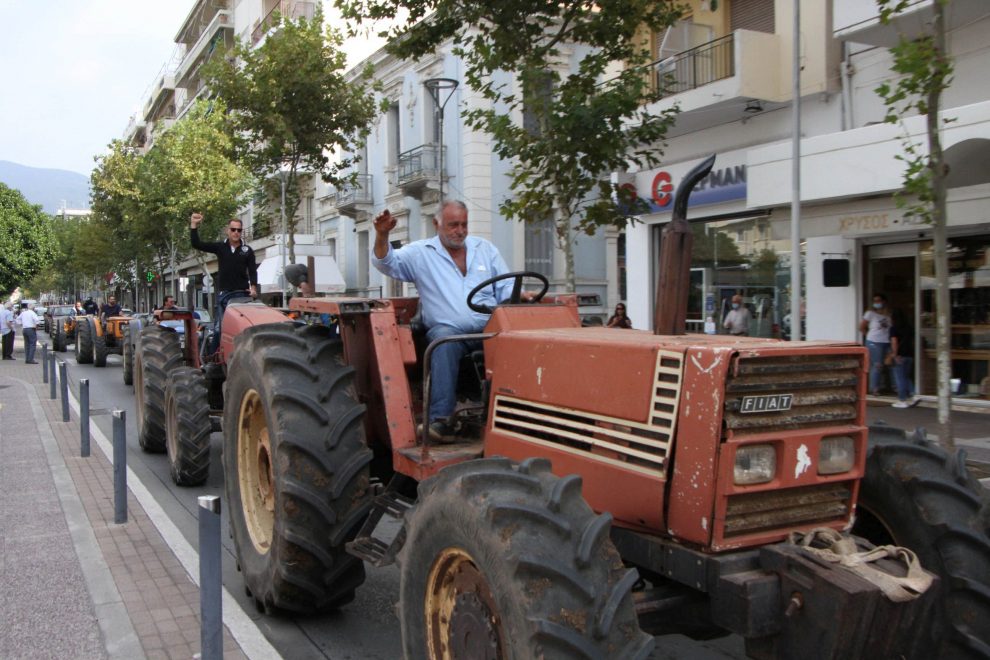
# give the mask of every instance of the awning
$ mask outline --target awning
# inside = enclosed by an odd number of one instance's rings
[[[346,284],[334,259],[329,256],[314,256],[316,293],[343,293],[346,289]],[[282,293],[282,264],[279,256],[265,258],[258,267],[258,276],[259,294],[274,293]],[[297,261],[304,264],[308,261],[306,256],[297,256]],[[287,282],[286,288],[291,289]]]

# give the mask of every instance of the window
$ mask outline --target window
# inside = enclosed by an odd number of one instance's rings
[[[357,252],[357,289],[367,289],[369,285],[369,269],[370,265],[369,250],[369,231],[358,231]]]
[[[388,107],[387,119],[389,165],[394,167],[398,165],[399,155],[402,149],[400,135],[401,131],[400,123],[399,108],[398,104],[393,104]]]

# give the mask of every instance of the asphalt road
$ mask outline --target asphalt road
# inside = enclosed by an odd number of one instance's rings
[[[399,591],[399,574],[394,566],[378,569],[368,566],[366,583],[359,589],[355,600],[337,612],[310,617],[262,614],[256,610],[253,600],[246,596],[241,576],[237,570],[233,543],[228,534],[224,500],[222,514],[224,553],[222,560],[224,586],[282,656],[300,660],[315,659],[352,660],[394,660],[401,656],[399,623],[394,613]],[[211,469],[206,485],[184,489],[172,483],[165,454],[147,454],[138,445],[133,390],[122,382],[121,356],[111,355],[105,368],[76,364],[71,344],[68,352],[58,355],[67,362],[67,372],[73,391],[78,392],[79,378],[89,378],[92,421],[108,438],[112,437],[112,410],[122,410],[126,412],[127,464],[153,496],[193,548],[198,547],[198,496],[217,495],[223,498],[223,477],[220,459],[222,434],[214,433],[211,438]],[[745,658],[742,639],[735,636],[701,642],[678,635],[659,636],[653,659],[718,660]]]

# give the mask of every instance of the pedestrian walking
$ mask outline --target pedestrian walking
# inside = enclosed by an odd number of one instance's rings
[[[728,330],[730,335],[737,336],[744,336],[748,335],[751,316],[749,309],[743,303],[743,299],[741,295],[737,294],[731,298],[731,309],[724,318],[723,327]]]
[[[886,296],[880,292],[873,295],[872,307],[866,310],[859,325],[860,332],[865,334],[865,344],[869,351],[870,367],[869,388],[872,395],[879,395],[884,366],[884,361],[890,349],[890,333],[891,319]]]
[[[15,334],[14,319],[14,315],[12,311],[12,304],[9,301],[0,308],[0,330],[2,330],[2,360],[14,360],[13,354]]]
[[[25,352],[25,364],[38,364],[34,359],[36,347],[37,335],[37,327],[40,321],[39,317],[27,304],[23,304],[19,319],[22,329],[22,337],[24,342]]]
[[[914,330],[907,320],[907,316],[900,308],[892,311],[890,333],[890,353],[898,400],[891,405],[896,408],[907,408],[917,404],[919,400],[916,394],[912,376],[914,349]]]

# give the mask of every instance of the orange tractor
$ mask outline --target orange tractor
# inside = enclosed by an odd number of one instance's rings
[[[89,315],[75,317],[76,343],[75,350],[77,364],[91,364],[101,368],[106,366],[108,354],[124,354],[124,347],[132,317],[127,315],[120,315],[110,316],[102,320],[96,316]]]
[[[432,349],[419,345],[416,298],[366,299],[294,298],[289,306],[302,320],[255,303],[227,307],[217,354],[201,356],[188,333],[184,353],[163,328],[145,328],[139,341],[135,377],[143,371],[142,432],[177,456],[172,465],[197,464],[212,429],[222,425],[225,492],[232,533],[247,588],[260,607],[274,611],[311,612],[348,604],[371,566],[399,564],[399,615],[406,658],[647,658],[657,634],[674,632],[703,637],[739,633],[753,658],[985,657],[990,646],[990,550],[980,485],[966,473],[963,455],[950,456],[919,434],[865,425],[866,351],[848,342],[789,342],[741,337],[684,335],[680,304],[657,305],[675,318],[656,320],[666,334],[580,326],[576,295],[544,295],[547,280],[533,273],[516,273],[515,298],[495,308],[480,339],[485,349],[466,358],[459,384],[469,400],[455,416],[461,433],[453,444],[433,444],[418,426],[427,407]],[[712,166],[713,158],[692,172],[677,193],[675,219],[664,235],[665,287],[676,282],[689,258],[685,212],[689,190]],[[535,304],[520,303],[518,283],[531,276],[543,284]],[[401,518],[401,530],[389,539],[375,530],[385,515]]]

